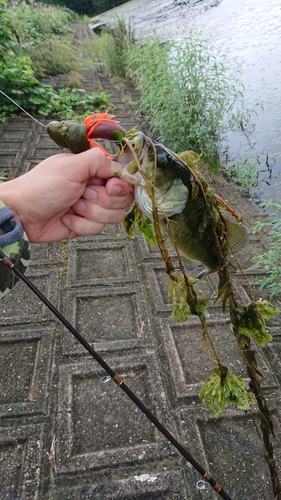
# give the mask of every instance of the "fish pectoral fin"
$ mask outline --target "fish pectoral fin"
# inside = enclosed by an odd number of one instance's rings
[[[134,226],[136,217],[137,207],[136,203],[134,202],[131,206],[126,213],[125,217],[123,221],[123,224],[129,237],[134,238],[134,234],[132,230],[132,229]]]
[[[178,214],[182,212],[185,206],[188,199],[188,190],[187,188],[180,179],[175,179],[172,185],[166,192],[159,201],[157,199],[157,203],[159,207],[158,211],[161,213],[162,210],[169,218],[173,215]]]
[[[201,263],[202,262],[193,260],[181,255],[182,260],[184,265],[185,271],[190,272],[197,268]]]
[[[243,227],[236,222],[232,222],[227,219],[225,219],[225,221],[226,229],[229,240],[231,246],[230,251],[229,253],[236,252],[240,251],[242,249],[247,245],[249,237],[248,236],[247,232],[244,227]]]

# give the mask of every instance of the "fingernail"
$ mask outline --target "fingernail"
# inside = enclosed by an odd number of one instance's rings
[[[62,219],[63,223],[67,226],[70,226],[71,222],[69,218],[66,216],[65,215]]]
[[[93,201],[96,200],[96,199],[98,195],[97,191],[91,188],[87,188],[86,193],[85,192],[86,196],[85,196],[89,201]]]
[[[117,195],[121,193],[122,189],[120,186],[113,186],[109,191],[109,195]]]
[[[75,210],[78,210],[80,212],[84,211],[86,206],[85,202],[81,200],[79,200],[75,205]]]

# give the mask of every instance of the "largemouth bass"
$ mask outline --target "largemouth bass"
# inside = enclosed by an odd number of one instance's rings
[[[138,130],[134,129],[124,136],[122,149],[115,159],[125,167],[117,176],[134,185],[135,202],[143,214],[153,220],[153,206],[157,207],[158,218],[163,239],[167,238],[176,245],[187,271],[191,271],[203,263],[206,269],[202,274],[215,272],[221,267],[222,257],[235,253],[245,247],[248,241],[248,236],[244,227],[229,215],[221,199],[217,197],[202,176],[198,176],[195,169],[189,166],[177,155],[158,142],[151,139]],[[153,192],[154,204],[152,200],[151,192]]]

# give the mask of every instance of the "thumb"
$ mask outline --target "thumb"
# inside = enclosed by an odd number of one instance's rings
[[[114,170],[111,164],[111,161],[104,153],[100,148],[96,147],[75,155],[73,155],[69,166],[73,175],[75,176],[75,180],[82,182],[87,181],[90,177],[110,178]]]
[[[97,147],[88,150],[79,154],[72,155],[72,166],[71,166],[73,174],[79,176],[74,179],[81,182],[86,181],[92,177],[97,177],[101,178],[106,179],[110,178],[114,173],[123,169],[123,166],[118,163],[113,161],[104,154],[102,150]]]

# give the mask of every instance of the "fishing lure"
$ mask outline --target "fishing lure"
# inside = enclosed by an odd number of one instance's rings
[[[98,113],[90,115],[85,119],[83,123],[79,123],[75,121],[52,121],[45,127],[47,132],[52,139],[58,146],[69,149],[73,153],[80,153],[94,147],[98,147],[103,150],[107,157],[112,157],[95,139],[104,139],[112,141],[118,141],[126,132],[125,130],[115,118],[114,115],[111,115],[107,113]]]

